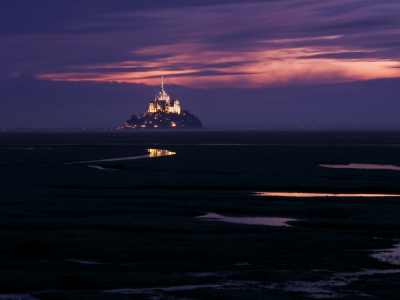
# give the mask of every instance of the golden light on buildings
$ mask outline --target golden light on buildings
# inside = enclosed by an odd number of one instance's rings
[[[161,89],[158,96],[157,96],[154,101],[149,102],[149,107],[147,112],[152,113],[154,113],[160,111],[168,113],[172,113],[181,114],[181,109],[179,101],[175,99],[176,100],[171,100],[169,95],[167,94],[163,88],[163,80],[161,84]]]
[[[171,124],[174,128],[176,125],[173,121]]]

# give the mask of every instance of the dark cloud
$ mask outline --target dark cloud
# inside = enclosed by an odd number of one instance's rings
[[[387,30],[399,28],[400,2],[375,0],[343,2],[333,1],[254,1],[250,2],[235,0],[199,1],[144,1],[118,0],[112,1],[82,0],[60,1],[40,0],[34,1],[20,0],[18,1],[3,1],[0,5],[0,71],[3,75],[27,72],[34,74],[67,72],[77,66],[109,64],[127,61],[149,62],[178,55],[175,51],[155,54],[137,52],[154,46],[177,45],[177,52],[181,44],[192,44],[204,51],[235,52],[240,56],[242,52],[248,52],[297,47],[326,47],[345,48],[349,51],[362,52],[366,49],[374,51],[374,58],[399,60],[400,52],[395,51],[399,45],[393,37],[389,37]],[[340,39],[317,39],[327,35],[342,35]],[[185,66],[175,65],[173,70],[182,70]],[[387,36],[388,40],[383,40],[381,36]],[[185,68],[192,68],[188,62]]]
[[[364,0],[360,1],[353,1],[353,2],[336,5],[328,6],[316,9],[316,11],[323,12],[325,13],[325,16],[331,16],[347,14],[357,11],[366,7],[375,6],[379,4],[377,1],[373,0]],[[379,3],[388,2],[390,3],[390,1],[383,1]]]
[[[109,17],[107,22],[105,17],[114,14],[130,12],[151,12],[164,9],[168,9],[191,8],[224,5],[230,5],[245,2],[242,0],[193,0],[189,1],[179,0],[172,0],[168,1],[154,0],[141,1],[123,0],[102,1],[96,0],[73,0],[65,1],[43,0],[20,0],[16,1],[3,1],[0,5],[0,34],[11,34],[56,33],[60,34],[65,33],[73,34],[80,33],[91,33],[115,31],[119,31],[123,30],[127,23],[123,22],[123,17],[113,19]],[[134,25],[140,24],[144,26],[157,26],[157,19],[154,19],[152,23],[147,23],[148,19],[136,15],[135,20],[130,20],[130,28]],[[253,0],[252,3],[262,2],[262,3],[279,1],[277,0]],[[75,27],[70,25],[75,23]]]
[[[198,77],[219,76],[224,76],[241,75],[258,74],[260,73],[255,72],[227,72],[215,70],[206,70],[202,71],[190,72],[179,74],[170,74],[166,73],[164,77],[168,78],[169,76],[172,77]],[[157,75],[153,76],[142,77],[139,79],[150,78],[160,78],[160,76]]]
[[[374,43],[369,46],[372,48],[399,48],[400,46],[400,37],[397,36],[396,39],[398,40],[391,41],[380,43]]]
[[[339,22],[335,24],[330,24],[319,27],[318,30],[329,33],[328,32],[336,34],[347,34],[361,30],[366,30],[371,29],[375,30],[380,29],[389,29],[399,25],[400,23],[399,18],[380,18],[379,19],[373,18],[369,18],[351,21]]]
[[[158,69],[161,70],[179,70],[183,71],[200,69],[205,71],[199,72],[188,72],[180,74],[174,76],[196,75],[207,76],[206,73],[209,75],[227,75],[238,74],[240,73],[234,73],[224,72],[221,70],[233,67],[241,66],[245,66],[248,64],[256,62],[254,61],[240,61],[238,62],[233,62],[211,63],[172,63],[168,64],[166,63],[164,67]],[[83,68],[88,72],[105,73],[125,72],[129,73],[136,72],[145,72],[154,70],[154,67],[113,67],[99,67],[87,66],[87,68]],[[68,69],[63,68],[58,70],[58,71],[62,73]],[[150,76],[142,78],[149,78],[158,77],[160,76]],[[68,70],[73,72],[73,67]],[[249,73],[241,73],[240,74],[251,74]],[[218,70],[209,70],[211,69],[220,69]],[[80,67],[79,70],[83,70]]]

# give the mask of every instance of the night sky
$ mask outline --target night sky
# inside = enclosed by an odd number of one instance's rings
[[[160,77],[164,76],[165,91],[172,97],[179,99],[183,108],[199,117],[205,128],[249,127],[298,128],[365,128],[400,129],[400,2],[396,0],[301,0],[257,1],[211,0],[193,1],[71,0],[67,1],[47,0],[13,0],[0,3],[0,127],[46,128],[117,127],[129,119],[130,115],[144,113],[159,89]]]

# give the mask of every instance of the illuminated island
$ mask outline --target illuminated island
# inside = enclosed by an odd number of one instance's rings
[[[175,99],[171,100],[170,96],[165,91],[163,87],[163,81],[162,79],[161,88],[159,94],[155,99],[156,100],[150,102],[148,110],[144,114],[140,114],[137,118],[135,114],[121,126],[116,129],[202,129],[202,123],[197,117],[182,109],[178,100]]]

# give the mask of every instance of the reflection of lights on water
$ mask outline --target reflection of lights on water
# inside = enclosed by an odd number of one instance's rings
[[[390,194],[341,194],[319,193],[307,193],[285,192],[255,192],[254,195],[257,196],[268,196],[289,197],[400,197],[400,195]]]
[[[168,150],[158,149],[148,149],[149,153],[150,151],[149,157],[154,157],[165,156],[177,154],[174,152],[172,152]]]

